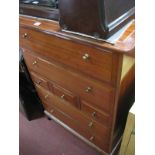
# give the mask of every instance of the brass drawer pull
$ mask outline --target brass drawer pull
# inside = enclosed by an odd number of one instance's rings
[[[40,81],[35,82],[39,85],[43,82],[41,81]]]
[[[65,97],[64,93],[62,96],[59,97],[62,99],[66,98]]]
[[[83,55],[82,58],[85,62],[87,60],[90,59],[89,53],[88,55],[87,53]]]
[[[28,38],[28,34],[26,33],[24,33],[23,36],[24,39]]]
[[[36,65],[37,63],[37,61],[35,61],[31,64]]]
[[[46,94],[44,98],[47,99],[49,97],[48,93],[47,96]]]
[[[96,117],[96,112],[93,112],[92,115],[92,117]]]
[[[87,87],[85,90],[85,92],[89,93],[90,91],[91,93],[92,89],[91,87]]]
[[[95,137],[93,136],[89,138],[90,141],[94,141]]]
[[[51,112],[49,113],[54,113],[54,109],[53,109],[49,111]]]
[[[88,125],[89,128],[92,128],[93,126],[93,122],[90,122]]]

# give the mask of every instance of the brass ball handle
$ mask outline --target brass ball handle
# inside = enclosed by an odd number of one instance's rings
[[[93,136],[92,135],[89,139],[90,141],[94,141],[95,137]]]
[[[96,117],[96,112],[93,112],[92,115],[92,117]]]
[[[85,53],[82,57],[83,60],[85,61],[90,59],[90,58],[89,54]]]
[[[35,81],[36,84],[40,85],[42,82],[43,81]]]
[[[27,39],[28,38],[28,34],[26,33],[24,33],[23,36],[24,39]]]
[[[36,81],[36,82],[39,86],[42,82],[43,81]]]
[[[85,90],[85,92],[89,93],[90,91],[91,93],[92,89],[91,87],[87,87]]]
[[[47,99],[48,99],[49,95],[47,93],[47,96],[46,94],[44,98]]]
[[[64,99],[65,97],[64,93],[63,95],[60,96],[61,99]]]
[[[88,125],[89,128],[92,128],[93,126],[93,122],[90,122]]]
[[[37,61],[35,61],[31,64],[36,65],[37,63]]]
[[[50,113],[54,113],[54,109],[52,109],[51,108]]]

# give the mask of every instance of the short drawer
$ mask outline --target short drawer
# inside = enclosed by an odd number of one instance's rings
[[[71,92],[65,89],[58,85],[51,82],[48,84],[50,89],[54,94],[60,98],[60,99],[65,100],[76,107],[78,107],[79,109],[78,98],[77,96],[76,96]]]
[[[39,85],[47,89],[48,89],[47,79],[44,78],[39,75],[35,74],[37,73],[31,72],[30,73],[31,77],[34,83]]]
[[[94,144],[105,151],[106,152],[108,152],[109,148],[109,144],[105,142],[108,140],[102,139],[102,140],[92,134],[83,128],[82,129],[82,125],[78,123],[76,123],[76,121],[74,119],[67,115],[59,109],[58,109],[52,105],[49,106],[51,107],[48,107],[47,111],[56,118],[62,122],[70,128],[72,129],[79,134],[88,140],[92,143]]]
[[[94,106],[102,110],[106,113],[110,113],[113,107],[114,103],[114,88],[95,81],[80,74],[75,73],[77,72],[72,72],[63,67],[36,56],[26,50],[24,50],[23,55],[29,70],[40,73],[42,75],[51,81],[58,84],[59,85],[69,91],[78,96],[82,99],[88,102]],[[34,62],[38,62],[36,63],[34,65]]]
[[[48,34],[44,32],[39,32],[39,31],[21,27],[20,30],[20,43],[22,47],[26,48],[42,55],[46,57],[51,59],[69,66],[70,67],[77,70],[89,75],[100,80],[101,80],[112,83],[112,78],[116,76],[112,74],[113,63],[113,56],[112,52],[108,52],[101,50],[98,49],[93,46],[87,46],[77,42],[74,42],[70,40],[49,34]]]
[[[48,104],[49,108],[51,106],[53,106],[60,110],[72,118],[76,123],[80,123],[81,127],[86,130],[95,136],[99,138],[101,137],[106,140],[108,141],[109,140],[110,132],[110,128],[107,127],[98,123],[97,122],[92,120],[88,118],[79,110],[75,108],[69,104],[64,100],[62,100],[53,94],[51,92],[47,91],[41,87],[36,85],[36,88],[38,93],[41,100],[47,104]]]
[[[81,109],[86,115],[95,120],[101,123],[102,124],[106,125],[104,126],[109,126],[110,128],[111,124],[111,119],[110,115],[108,115],[105,113],[104,113],[100,110],[92,106],[86,102],[85,101],[81,101]]]

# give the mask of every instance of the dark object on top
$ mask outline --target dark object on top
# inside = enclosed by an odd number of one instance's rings
[[[59,0],[60,21],[60,24],[63,30],[66,30],[85,34],[98,38],[106,38],[110,36],[126,24],[134,15],[134,11],[135,1],[133,0],[88,0],[90,1],[82,0]]]

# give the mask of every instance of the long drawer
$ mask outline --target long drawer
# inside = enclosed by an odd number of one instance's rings
[[[61,66],[55,64],[46,60],[36,56],[26,50],[23,51],[23,52],[26,63],[29,69],[39,73],[48,79],[54,82],[55,83],[57,83],[64,88],[65,88],[81,97],[80,98],[85,100],[102,110],[108,114],[112,111],[114,102],[114,89],[111,87],[101,85],[101,84],[87,78],[81,75],[74,72],[72,72],[66,69]]]
[[[81,112],[75,108],[69,105],[66,101],[62,100],[48,91],[41,87],[37,85],[36,86],[36,87],[38,94],[46,108],[51,114],[55,116],[62,121],[66,121],[63,123],[65,123],[70,127],[77,131],[77,132],[81,134],[93,143],[99,146],[103,149],[107,151],[109,143],[110,135],[110,129],[88,118]],[[64,116],[67,116],[70,120],[69,122],[65,120],[66,118],[65,119],[59,116],[61,114],[57,114],[61,112]],[[48,94],[48,98],[45,98],[46,94]]]
[[[28,49],[59,62],[60,62],[73,68],[80,71],[93,77],[110,83],[115,75],[113,75],[112,70],[115,59],[113,59],[113,55],[112,52],[108,52],[100,50],[97,49],[92,46],[88,46],[78,43],[62,38],[56,37],[52,35],[34,30],[32,29],[24,28],[20,28],[20,42],[21,46]]]

